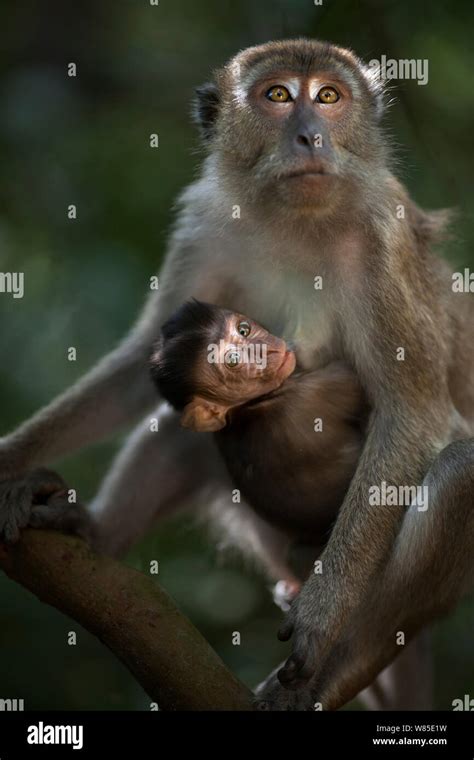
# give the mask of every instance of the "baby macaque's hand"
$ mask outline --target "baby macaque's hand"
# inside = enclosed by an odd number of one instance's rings
[[[45,468],[41,468],[25,474],[24,476],[0,482],[0,542],[13,543],[19,539],[21,529],[27,526],[49,528],[80,535],[86,539],[90,533],[90,520],[83,505],[68,502],[68,487],[59,474]]]

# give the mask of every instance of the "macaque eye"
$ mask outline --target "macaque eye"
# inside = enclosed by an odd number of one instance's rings
[[[316,98],[318,102],[332,104],[338,101],[340,96],[336,89],[332,87],[326,86],[319,91]]]
[[[291,100],[291,96],[287,88],[283,86],[277,85],[279,86],[274,86],[269,89],[266,94],[267,99],[271,100],[273,102],[278,102],[282,103]]]
[[[232,350],[226,354],[225,359],[225,365],[229,368],[233,368],[237,367],[240,363],[240,355],[238,351]]]
[[[241,321],[238,325],[238,330],[239,334],[243,337],[248,337],[251,331],[250,323],[244,320],[245,321]]]

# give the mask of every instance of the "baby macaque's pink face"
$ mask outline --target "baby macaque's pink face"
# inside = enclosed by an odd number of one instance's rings
[[[209,347],[203,372],[212,395],[232,406],[241,404],[277,389],[295,369],[295,355],[287,346],[284,340],[274,336],[256,322],[240,314],[231,312],[226,313],[225,328],[219,344]]]
[[[224,327],[218,343],[208,346],[207,355],[202,357],[196,368],[196,385],[199,389],[198,394],[193,402],[186,407],[182,420],[182,424],[198,430],[216,430],[225,426],[227,414],[231,409],[278,389],[294,370],[296,365],[295,353],[288,348],[284,340],[273,335],[256,322],[241,314],[226,310]],[[213,420],[208,419],[210,413]]]

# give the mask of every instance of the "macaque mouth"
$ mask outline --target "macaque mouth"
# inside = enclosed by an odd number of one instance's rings
[[[314,169],[312,170],[300,170],[289,173],[284,176],[289,177],[312,176],[322,176],[327,175],[329,173],[322,169],[318,170]]]
[[[314,160],[300,165],[292,170],[283,175],[285,179],[287,178],[310,177],[314,176],[315,177],[328,176],[332,173],[328,171],[320,160]]]
[[[323,169],[318,169],[308,169],[296,170],[285,175],[284,174],[284,179],[310,179],[319,180],[324,177],[325,178],[329,178],[333,176],[331,173]]]

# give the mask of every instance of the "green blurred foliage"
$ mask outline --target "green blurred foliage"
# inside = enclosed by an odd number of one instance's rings
[[[118,341],[136,316],[152,275],[162,258],[176,194],[194,175],[200,156],[189,113],[193,89],[239,48],[274,38],[304,35],[326,39],[354,48],[362,57],[428,58],[430,79],[425,87],[408,80],[397,84],[386,121],[396,149],[398,172],[418,202],[427,207],[453,206],[459,210],[455,241],[445,253],[458,265],[473,265],[472,123],[474,106],[472,38],[474,7],[470,2],[445,3],[420,0],[325,0],[321,7],[308,0],[240,0],[161,0],[157,8],[145,0],[84,0],[80,3],[51,0],[4,4],[0,11],[1,46],[0,51],[0,271],[24,271],[27,287],[23,300],[0,297],[1,435],[74,381]],[[274,638],[280,615],[273,607],[264,582],[237,561],[222,561],[202,530],[181,520],[161,527],[133,551],[128,561],[146,571],[152,558],[160,560],[160,580],[230,666],[246,683],[255,684],[289,651]],[[150,701],[116,659],[94,637],[79,629],[78,646],[67,646],[67,632],[79,627],[1,576],[0,581],[0,696],[25,698],[27,708],[146,709]],[[437,706],[449,709],[452,699],[474,691],[474,656],[470,639],[474,609],[468,601],[448,620],[438,625],[435,633]],[[120,438],[64,461],[59,470],[79,487],[82,498],[90,498],[120,442]],[[78,77],[69,79],[65,71],[69,61],[78,64]],[[67,220],[67,204],[77,204],[78,220]],[[149,134],[159,132],[160,149],[150,150]],[[66,361],[67,346],[78,348],[78,361]],[[241,647],[230,644],[233,630],[242,632]]]

